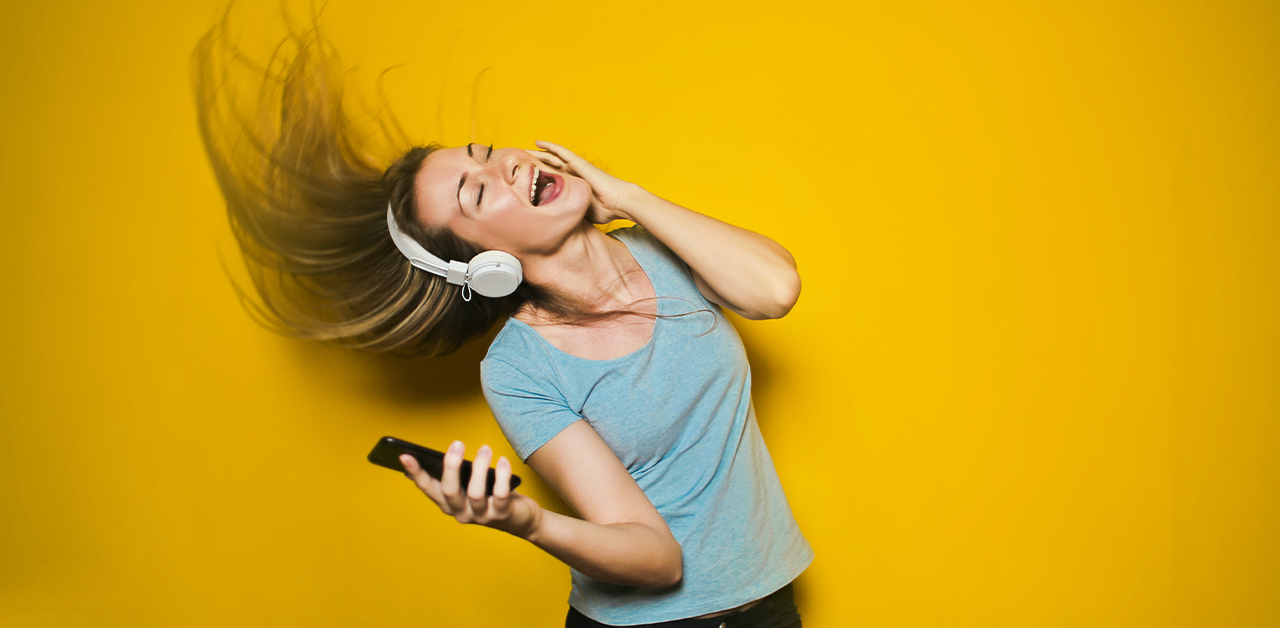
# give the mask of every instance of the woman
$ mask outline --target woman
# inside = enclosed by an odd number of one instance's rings
[[[401,459],[414,483],[446,514],[523,537],[571,566],[574,582],[566,625],[799,626],[789,584],[812,560],[812,552],[795,523],[756,424],[750,400],[750,375],[742,345],[720,308],[754,319],[783,317],[799,297],[799,280],[791,254],[766,237],[685,209],[604,172],[559,145],[539,141],[540,152],[478,146],[412,148],[384,169],[351,137],[360,137],[346,115],[336,58],[315,31],[292,36],[263,70],[253,116],[237,117],[223,84],[237,59],[217,27],[203,39],[194,56],[202,133],[261,301],[254,310],[264,322],[288,333],[374,350],[447,353],[506,319],[481,366],[484,394],[512,447],[582,518],[560,515],[509,489],[510,463],[502,456],[496,461],[497,485],[487,498],[478,472],[468,487],[457,480],[466,447],[457,441],[448,448],[442,480],[429,478],[408,455]],[[484,285],[476,254],[497,250],[516,258],[497,265],[511,292]],[[620,218],[638,226],[606,234],[593,226]],[[482,445],[473,463],[488,468],[493,452]]]

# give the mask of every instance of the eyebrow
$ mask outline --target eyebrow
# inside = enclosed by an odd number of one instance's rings
[[[460,179],[457,191],[457,199],[460,212],[462,211],[462,204],[460,196],[461,191],[465,183],[466,179],[466,173],[464,173]]]
[[[465,183],[467,177],[466,173],[463,173],[460,179],[457,191],[457,198],[459,209],[462,212],[462,202],[460,196],[461,191]],[[466,147],[468,156],[473,159],[476,159],[472,152],[473,143],[468,143]]]

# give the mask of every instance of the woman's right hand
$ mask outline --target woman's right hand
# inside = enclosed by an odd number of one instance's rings
[[[486,444],[480,447],[472,464],[473,471],[468,487],[460,486],[460,470],[466,448],[461,441],[454,441],[445,454],[442,477],[438,481],[422,470],[412,456],[403,455],[399,458],[406,471],[406,476],[413,480],[419,489],[445,513],[452,516],[461,523],[482,525],[501,530],[522,538],[529,538],[542,519],[542,509],[533,499],[510,489],[511,465],[505,456],[499,457],[496,467],[496,479],[492,496],[486,496],[487,471],[492,458],[492,451]]]
[[[564,147],[554,143],[545,141],[536,141],[535,145],[542,151],[526,151],[544,163],[548,164],[562,172],[576,176],[584,180],[591,188],[591,202],[586,218],[594,224],[605,224],[617,219],[634,220],[625,210],[627,203],[626,199],[642,192],[640,186],[620,179],[608,173]]]

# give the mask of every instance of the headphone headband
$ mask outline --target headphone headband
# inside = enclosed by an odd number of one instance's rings
[[[392,239],[397,248],[411,263],[415,267],[446,278],[449,284],[461,285],[465,283],[466,264],[454,261],[448,263],[429,252],[416,241],[400,230],[393,214],[392,208],[389,203],[387,213],[388,229]]]

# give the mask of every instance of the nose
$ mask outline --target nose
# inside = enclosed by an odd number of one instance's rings
[[[507,149],[500,159],[494,160],[500,169],[503,180],[510,184],[514,184],[518,177],[518,170],[521,165],[520,153],[523,152],[518,149]]]

